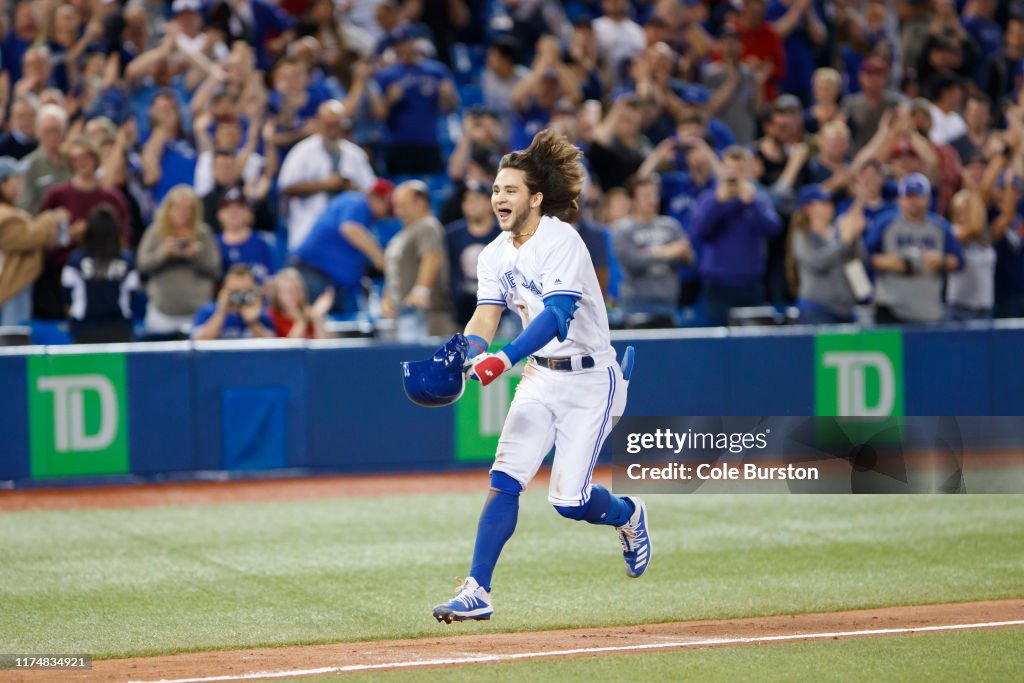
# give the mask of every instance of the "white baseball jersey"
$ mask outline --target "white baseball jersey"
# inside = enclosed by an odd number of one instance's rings
[[[502,304],[519,315],[525,327],[543,311],[545,297],[561,294],[579,297],[578,306],[570,323],[566,340],[562,343],[556,338],[537,351],[537,355],[550,358],[567,358],[579,355],[591,355],[595,361],[595,368],[605,367],[615,362],[615,351],[610,343],[609,324],[602,294],[588,250],[578,233],[572,226],[553,217],[543,216],[533,236],[517,249],[511,233],[503,232],[481,251],[478,261],[478,304]]]

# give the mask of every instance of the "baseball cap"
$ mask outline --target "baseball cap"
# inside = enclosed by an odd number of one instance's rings
[[[797,197],[798,206],[802,208],[813,202],[832,202],[831,193],[819,184],[811,184],[803,187],[799,190]]]
[[[394,183],[386,178],[378,178],[368,187],[368,193],[374,195],[382,197],[389,197],[394,189]]]
[[[920,173],[911,173],[905,177],[900,181],[898,189],[900,197],[927,195],[931,195],[931,186],[930,182],[926,176]]]
[[[705,86],[692,83],[683,85],[679,93],[681,99],[685,103],[698,106],[706,104],[709,99],[709,91]]]
[[[0,181],[4,180],[13,175],[24,175],[25,171],[25,165],[12,157],[8,156],[4,156],[0,158]]]
[[[779,96],[773,104],[773,111],[777,112],[786,111],[791,111],[795,110],[799,111],[803,109],[801,102],[795,95],[786,93]]]
[[[241,188],[236,186],[224,193],[218,202],[218,208],[223,208],[231,204],[242,204],[249,207],[249,202]]]
[[[860,67],[860,72],[869,74],[880,75],[888,74],[889,66],[885,60],[880,57],[872,56],[863,61]]]
[[[403,24],[396,27],[389,32],[386,39],[386,43],[391,46],[404,42],[414,40],[425,37],[425,33],[419,28],[412,24]]]
[[[471,150],[470,156],[470,160],[481,168],[489,175],[493,175],[497,172],[497,168],[503,154],[501,148],[491,145],[474,145]]]
[[[201,12],[202,4],[200,0],[174,0],[172,7],[172,12],[176,14],[190,11],[198,13]]]
[[[465,193],[475,193],[479,194],[490,195],[492,191],[490,186],[480,181],[474,180],[466,181],[465,188]]]

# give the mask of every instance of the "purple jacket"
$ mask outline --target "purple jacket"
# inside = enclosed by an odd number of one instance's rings
[[[711,188],[702,193],[690,213],[691,229],[703,246],[700,257],[699,272],[702,279],[731,286],[746,286],[759,280],[765,271],[766,239],[777,235],[783,228],[782,223],[769,198],[764,192],[759,191],[751,204],[745,204],[739,198],[720,203],[715,196],[715,189]]]

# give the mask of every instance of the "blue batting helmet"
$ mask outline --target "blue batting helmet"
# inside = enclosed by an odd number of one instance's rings
[[[412,402],[425,407],[440,407],[450,405],[460,398],[464,390],[465,379],[463,373],[463,367],[468,351],[468,342],[462,334],[456,334],[429,359],[421,361],[403,362],[402,369],[405,392]]]

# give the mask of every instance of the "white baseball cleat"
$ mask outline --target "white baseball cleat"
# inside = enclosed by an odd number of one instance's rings
[[[453,621],[476,620],[489,620],[493,613],[493,609],[489,592],[479,585],[473,577],[468,577],[459,589],[455,598],[434,608],[433,615],[439,622],[443,621],[449,624]]]
[[[616,528],[623,551],[627,575],[634,578],[640,577],[650,565],[652,554],[652,546],[647,527],[647,510],[645,502],[641,499],[636,497],[627,497],[635,506],[634,512],[625,525]]]

